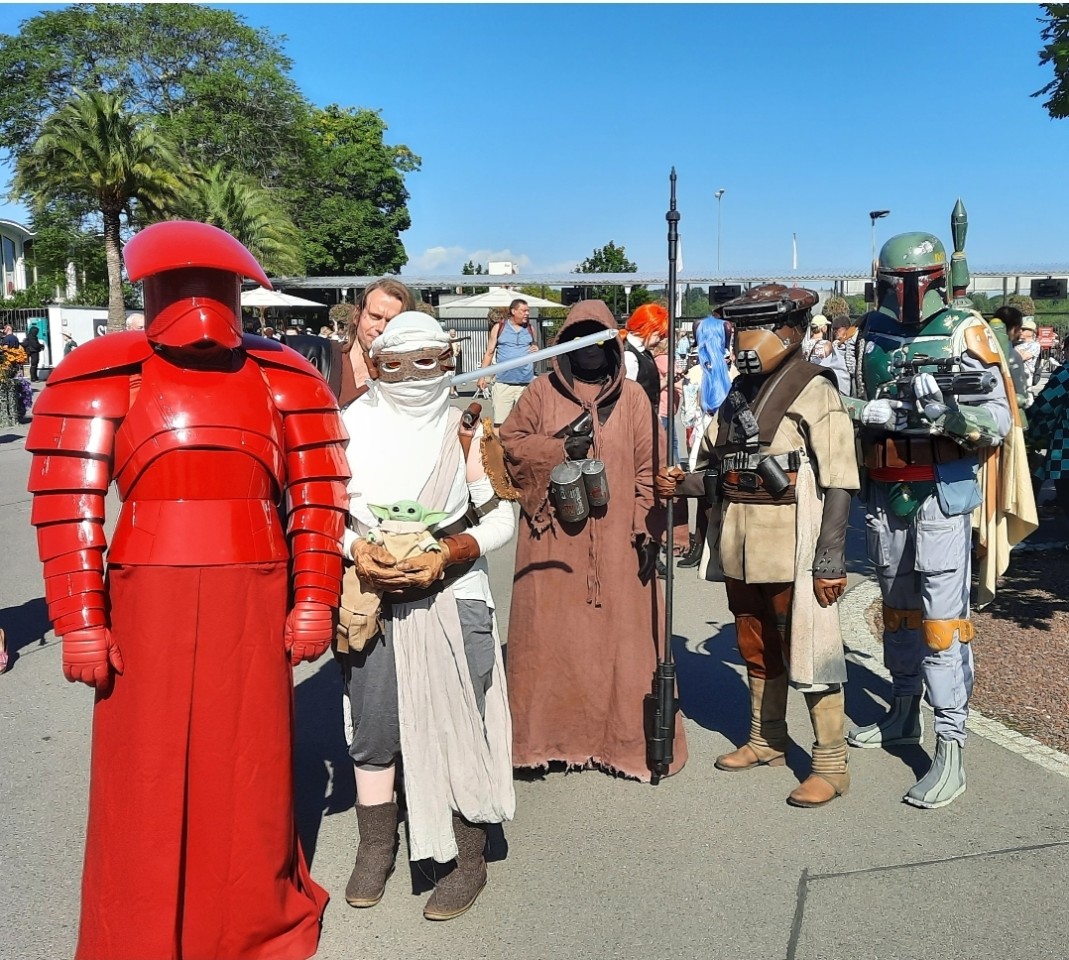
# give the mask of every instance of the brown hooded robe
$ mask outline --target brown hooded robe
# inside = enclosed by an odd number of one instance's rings
[[[639,558],[635,545],[640,536],[659,540],[665,518],[653,495],[654,453],[658,424],[643,388],[625,379],[616,321],[603,301],[583,301],[572,307],[558,339],[566,339],[576,323],[593,321],[614,332],[605,347],[611,367],[605,385],[586,384],[573,379],[569,354],[552,359],[552,371],[533,380],[499,431],[514,481],[523,493],[508,641],[507,673],[513,719],[514,766],[541,767],[554,760],[577,766],[593,765],[649,782],[643,722],[643,697],[648,693],[665,629],[663,591],[655,575],[645,585],[638,579]],[[589,455],[604,462],[611,500],[580,523],[560,522],[548,500],[549,474],[565,457],[561,430],[585,410],[596,411],[593,447]],[[677,719],[673,773],[686,763],[687,751],[681,719]]]

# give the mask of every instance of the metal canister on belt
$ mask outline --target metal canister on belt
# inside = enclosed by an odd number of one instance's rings
[[[550,496],[557,514],[562,521],[577,522],[584,520],[589,514],[589,503],[580,462],[566,461],[553,468],[550,475]]]

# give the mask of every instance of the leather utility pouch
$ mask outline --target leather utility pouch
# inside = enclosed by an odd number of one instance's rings
[[[779,496],[774,496],[764,486],[758,471],[737,471],[729,470],[723,475],[722,494],[724,502],[735,503],[791,504],[796,503],[795,485],[797,473],[792,471],[784,473],[789,483],[787,487]]]
[[[339,602],[336,636],[336,651],[340,653],[361,651],[381,630],[381,597],[378,591],[368,589],[360,582],[353,564],[344,563],[341,596]]]

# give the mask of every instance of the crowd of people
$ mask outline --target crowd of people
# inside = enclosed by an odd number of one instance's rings
[[[1037,526],[1021,408],[1048,452],[1038,469],[1069,499],[1069,367],[1058,368],[1030,404],[1026,349],[1016,378],[996,328],[957,303],[939,238],[918,232],[891,238],[879,255],[876,308],[859,321],[815,315],[817,292],[779,284],[758,285],[700,320],[670,357],[667,308],[650,303],[620,322],[600,299],[571,305],[546,373],[533,373],[538,340],[521,297],[492,334],[483,362],[509,361],[491,416],[451,402],[457,341],[393,278],[364,289],[343,332],[247,334],[240,318],[241,279],[268,282],[250,252],[217,228],[174,221],[142,230],[123,251],[131,281],[144,280],[145,314],[112,348],[103,337],[84,345],[51,375],[27,436],[38,543],[66,677],[97,688],[79,956],[164,955],[177,939],[193,956],[311,956],[327,895],[310,877],[293,830],[291,667],[332,650],[341,676],[343,726],[356,781],[356,857],[343,897],[355,909],[378,905],[395,868],[404,821],[409,859],[440,864],[423,916],[445,922],[471,909],[487,882],[486,828],[515,816],[514,769],[591,768],[650,783],[646,700],[666,628],[662,554],[669,501],[683,525],[680,563],[725,586],[750,695],[749,736],[714,765],[735,775],[785,763],[789,690],[804,696],[813,732],[811,771],[785,799],[796,808],[821,808],[849,792],[849,750],[922,742],[921,696],[935,708],[932,764],[902,798],[916,808],[946,807],[965,791],[965,721],[972,684],[971,561],[978,557],[981,600],[991,597],[1013,546]],[[853,496],[865,501],[867,547],[882,592],[884,657],[894,683],[887,714],[875,724],[847,729],[844,657],[836,605],[846,589],[845,537]],[[485,558],[517,542],[506,661]],[[124,504],[109,544],[103,533],[103,498],[113,481]],[[226,617],[205,600],[173,610],[173,593],[232,598]],[[676,715],[670,776],[688,762],[685,728]],[[212,264],[188,269],[187,247],[214,251]],[[1002,315],[1009,343],[1028,326]]]

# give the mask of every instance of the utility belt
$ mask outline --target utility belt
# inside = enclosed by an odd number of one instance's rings
[[[728,503],[789,504],[796,503],[797,474],[801,464],[801,451],[794,450],[784,454],[774,455],[740,452],[726,455],[721,461],[721,497]]]
[[[796,449],[784,454],[774,455],[742,452],[730,453],[723,457],[720,462],[722,471],[748,471],[755,470],[762,462],[773,461],[783,469],[790,472],[797,472],[801,462],[801,452]]]
[[[966,455],[959,445],[948,439],[941,437],[886,436],[876,439],[862,435],[862,445],[863,463],[875,480],[880,478],[872,471],[900,470],[904,468],[929,467],[929,476],[923,479],[930,479],[933,465],[957,460]]]

